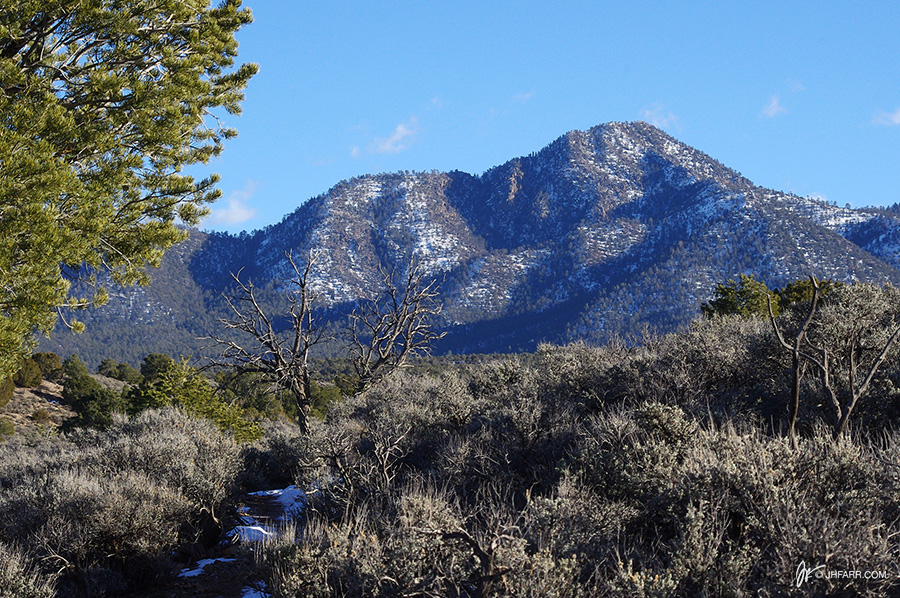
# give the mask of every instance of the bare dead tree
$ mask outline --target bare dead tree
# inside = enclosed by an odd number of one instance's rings
[[[360,301],[350,317],[350,354],[359,379],[361,388],[390,372],[406,366],[414,356],[427,354],[432,343],[447,334],[435,332],[432,320],[441,313],[442,306],[439,301],[438,280],[427,279],[422,265],[412,258],[409,263],[406,274],[399,285],[395,272],[380,268],[380,273],[384,283],[384,289],[381,295],[373,299]]]
[[[858,355],[862,348],[857,338],[852,339],[849,351],[849,383],[850,399],[842,414],[838,411],[838,423],[834,432],[834,440],[838,439],[844,434],[850,417],[860,398],[865,395],[877,371],[886,358],[892,346],[900,335],[900,327],[898,327],[888,339],[877,358],[870,366],[861,383],[857,387],[857,378],[860,364]]]
[[[819,325],[824,328],[832,328],[825,331],[840,354],[840,345],[844,346],[844,359],[847,369],[845,379],[846,391],[842,393],[847,399],[844,405],[833,385],[835,367],[841,367],[835,355],[835,349],[829,350],[827,344],[816,345],[809,338],[808,333],[816,313],[821,291],[819,281],[812,275],[810,279],[814,292],[808,314],[793,340],[792,344],[787,342],[779,328],[769,300],[769,316],[779,342],[792,353],[792,397],[790,417],[790,435],[792,442],[796,448],[795,425],[799,409],[800,385],[808,363],[814,366],[819,373],[823,391],[834,409],[835,419],[833,437],[836,442],[844,435],[851,415],[862,397],[867,393],[874,378],[895,343],[900,336],[900,327],[896,328],[882,346],[877,356],[867,367],[861,367],[862,351],[871,351],[877,348],[867,346],[863,339],[865,333],[870,327],[869,323],[858,321],[850,314],[839,314],[831,316],[833,320],[851,321],[853,325],[840,327]]]
[[[866,395],[878,371],[900,335],[900,327],[896,327],[893,314],[897,307],[885,302],[887,287],[881,290],[882,296],[866,297],[868,286],[849,287],[845,292],[851,293],[840,311],[828,314],[820,326],[823,330],[820,347],[807,340],[819,359],[808,358],[820,371],[823,388],[834,408],[836,421],[833,433],[835,442],[843,437],[852,414],[862,398]],[[884,331],[895,328],[886,340],[869,336],[874,331],[880,329]],[[835,379],[846,388],[843,392],[836,393],[831,382]],[[877,351],[877,356],[866,365],[866,355],[874,356]],[[842,404],[841,395],[845,399]]]
[[[779,342],[792,354],[792,393],[789,417],[789,434],[793,448],[797,449],[796,430],[796,423],[799,411],[801,384],[806,368],[806,362],[802,358],[811,359],[802,351],[803,341],[814,316],[820,295],[820,287],[817,280],[814,276],[809,276],[814,291],[809,313],[794,338],[791,344],[786,341],[776,321],[772,306],[771,295],[767,295],[767,301],[769,317]]]
[[[270,315],[266,314],[258,299],[256,289],[251,280],[244,282],[240,279],[240,272],[231,275],[237,286],[237,295],[225,298],[232,312],[232,317],[218,320],[226,330],[236,330],[249,337],[249,342],[244,343],[218,336],[211,337],[221,348],[221,358],[213,364],[232,367],[243,373],[259,373],[275,390],[284,389],[291,393],[297,408],[299,425],[306,432],[311,398],[311,381],[309,367],[309,353],[311,348],[328,337],[328,329],[314,321],[313,308],[316,298],[310,287],[310,274],[317,255],[311,251],[304,264],[298,265],[289,250],[285,255],[295,275],[285,281],[290,290],[288,294],[290,328],[282,333],[275,329]]]

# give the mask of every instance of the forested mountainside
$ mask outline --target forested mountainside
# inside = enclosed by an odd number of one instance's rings
[[[312,249],[319,256],[311,275],[320,303],[338,322],[358,299],[373,295],[381,281],[380,269],[403,270],[412,254],[439,280],[444,308],[439,326],[448,331],[438,351],[471,352],[532,350],[539,342],[600,341],[651,326],[668,332],[695,318],[717,284],[742,273],[755,275],[771,287],[810,275],[847,281],[900,283],[900,215],[897,208],[851,209],[756,186],[737,172],[647,123],[607,123],[585,131],[571,131],[536,153],[513,159],[478,176],[460,172],[407,172],[361,176],[338,184],[326,193],[305,202],[275,226],[237,236],[193,230],[190,240],[169,252],[149,287],[112,289],[109,305],[80,315],[88,331],[77,336],[63,329],[41,342],[41,348],[63,354],[77,352],[91,362],[110,357],[135,363],[151,351],[204,357],[213,348],[196,339],[213,333],[228,309],[221,294],[231,292],[233,271],[263,289],[264,301],[274,311],[290,269],[285,252],[304,257]]]

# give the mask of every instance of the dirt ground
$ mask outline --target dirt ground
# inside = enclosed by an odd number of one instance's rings
[[[67,406],[62,404],[62,385],[44,380],[39,387],[32,389],[16,388],[12,398],[6,407],[0,410],[0,417],[9,418],[15,426],[15,435],[45,435],[54,431],[60,427],[65,420],[75,416],[74,411]],[[46,411],[46,419],[40,410]]]
[[[138,594],[133,594],[131,598],[179,598],[183,597],[206,598],[241,598],[246,595],[246,589],[253,579],[252,554],[247,549],[239,550],[228,548],[218,554],[211,554],[209,558],[224,558],[236,560],[215,562],[204,567],[203,573],[192,577],[173,577],[161,586]]]

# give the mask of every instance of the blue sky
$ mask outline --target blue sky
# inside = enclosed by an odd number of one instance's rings
[[[220,157],[192,174],[220,173],[223,195],[202,228],[235,232],[268,226],[342,180],[362,174],[408,170],[462,170],[476,175],[509,159],[536,151],[566,132],[612,121],[644,120],[708,154],[763,186],[856,206],[900,203],[900,1],[833,1],[565,2],[496,1],[412,2],[299,2],[295,0],[245,0],[256,20],[239,33],[241,62],[258,62],[261,72],[249,83],[242,116],[227,121],[240,132]]]

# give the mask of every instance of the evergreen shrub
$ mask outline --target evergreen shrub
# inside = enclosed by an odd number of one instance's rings
[[[11,377],[6,379],[7,380],[0,381],[0,409],[5,408],[9,403],[14,395],[15,385]]]
[[[64,374],[63,374],[61,358],[56,353],[48,352],[40,352],[32,355],[32,358],[38,366],[41,372],[43,379],[55,382],[62,382]]]
[[[41,384],[42,380],[41,369],[33,358],[26,358],[21,361],[19,370],[13,378],[15,385],[21,388],[36,388]]]
[[[189,366],[184,359],[169,366],[154,378],[146,377],[141,385],[133,388],[125,395],[129,412],[135,414],[147,409],[159,408],[171,405],[179,406],[191,416],[210,419],[222,430],[232,433],[239,442],[246,442],[260,439],[262,431],[258,424],[245,417],[242,409],[236,403],[226,403],[219,397],[215,395],[213,387],[196,369]]]
[[[3,416],[0,420],[0,440],[4,440],[9,437],[13,436],[15,433],[15,426],[11,419]]]
[[[120,363],[111,358],[107,358],[102,361],[98,368],[98,374],[123,381],[130,384],[137,384],[141,382],[142,377],[139,371],[127,363]]]
[[[111,425],[114,413],[124,413],[125,405],[120,395],[109,389],[105,388],[86,372],[67,377],[63,386],[62,399],[76,411],[77,417],[70,420],[69,426],[93,427],[99,429],[105,429]]]
[[[48,425],[51,421],[50,415],[48,409],[41,408],[36,410],[32,413],[31,418],[35,423],[42,425]]]

